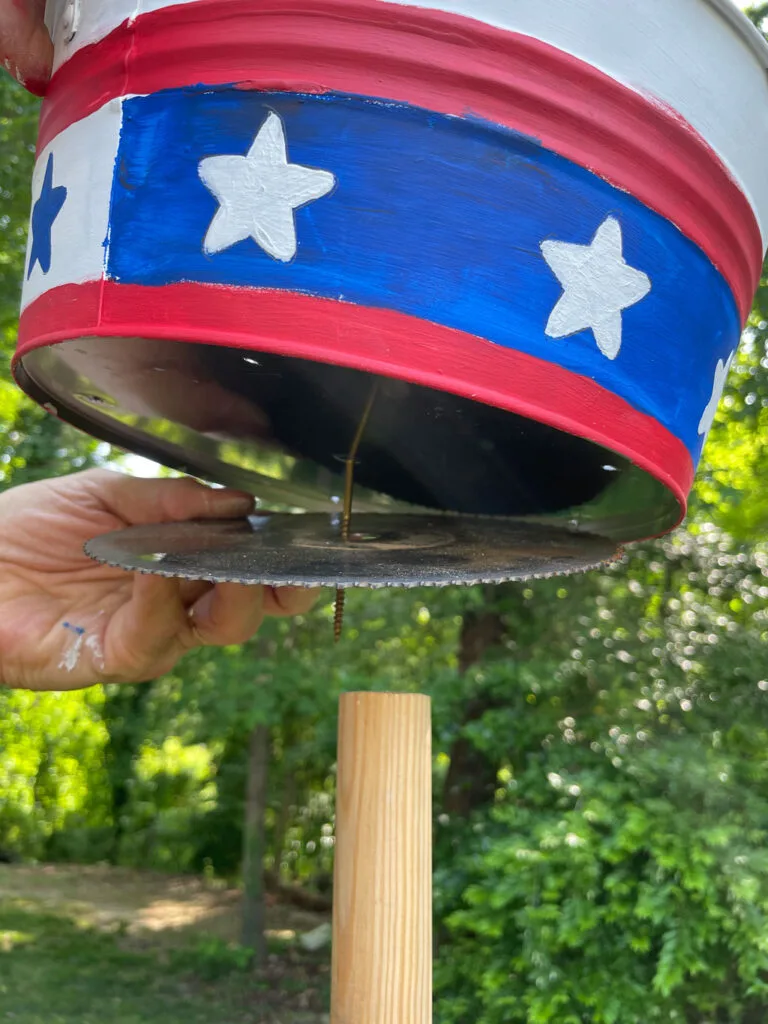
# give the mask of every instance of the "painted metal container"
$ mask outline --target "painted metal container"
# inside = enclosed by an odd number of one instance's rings
[[[663,532],[680,521],[702,448],[760,276],[768,219],[768,47],[729,0],[220,0],[54,0],[48,13],[56,48],[56,71],[42,110],[16,374],[29,394],[96,436],[201,476],[249,488],[274,506],[323,510],[339,491],[339,464],[376,376],[380,389],[358,465],[362,509],[422,507],[466,513],[517,515],[581,525],[625,541]]]

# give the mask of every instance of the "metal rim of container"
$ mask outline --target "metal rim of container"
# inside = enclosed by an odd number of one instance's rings
[[[738,32],[760,62],[764,69],[768,70],[768,43],[761,33],[743,12],[735,4],[732,0],[704,0],[712,7]]]

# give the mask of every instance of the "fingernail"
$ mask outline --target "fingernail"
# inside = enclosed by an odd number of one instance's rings
[[[204,621],[210,618],[212,610],[215,592],[211,590],[198,600],[191,610],[191,616],[194,621]]]
[[[213,492],[216,510],[225,516],[246,516],[253,512],[255,505],[255,500],[253,496],[241,492],[222,490]]]

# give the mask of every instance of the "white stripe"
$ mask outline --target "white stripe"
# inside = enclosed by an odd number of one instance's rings
[[[101,279],[105,267],[110,205],[114,173],[122,116],[122,100],[112,100],[93,114],[73,124],[60,133],[40,154],[35,166],[32,184],[33,207],[40,194],[49,157],[53,153],[53,185],[67,187],[66,199],[51,229],[51,267],[45,274],[36,261],[28,278],[25,273],[22,297],[22,308],[48,290],[61,285]],[[27,269],[33,241],[31,228],[27,248]]]
[[[752,203],[766,239],[768,226],[768,101],[768,45],[760,61],[761,41],[744,16],[726,6],[731,0],[419,0],[381,0],[388,3],[456,13],[507,30],[535,37],[587,62],[636,91],[651,95],[680,113],[716,151]],[[148,12],[194,0],[49,0],[49,18],[56,45],[56,67],[79,49],[102,38],[120,24]]]

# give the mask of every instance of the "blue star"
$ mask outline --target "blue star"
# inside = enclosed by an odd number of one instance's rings
[[[28,274],[29,279],[36,262],[44,275],[50,271],[52,253],[51,238],[52,227],[66,200],[68,190],[63,186],[53,187],[53,156],[51,152],[48,159],[43,185],[39,197],[33,207],[31,221],[32,241]]]

